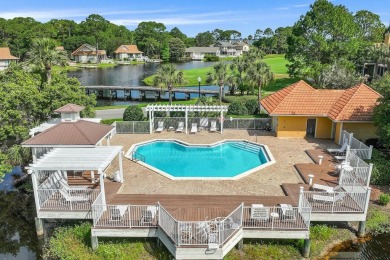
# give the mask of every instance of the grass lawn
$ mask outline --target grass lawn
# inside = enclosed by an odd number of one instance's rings
[[[263,60],[270,66],[272,71],[275,75],[276,78],[287,77],[288,77],[288,73],[286,65],[289,63],[284,57],[284,54],[269,54],[271,55],[266,55]]]

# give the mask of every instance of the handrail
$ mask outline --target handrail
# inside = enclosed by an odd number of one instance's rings
[[[131,157],[133,161],[136,160],[137,160],[137,156],[138,156],[140,161],[145,162],[145,156],[135,151],[134,150],[131,154]]]

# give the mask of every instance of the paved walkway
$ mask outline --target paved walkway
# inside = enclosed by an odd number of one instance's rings
[[[255,139],[254,134],[258,134],[257,139],[258,143],[267,145],[275,159],[276,163],[240,179],[231,181],[206,180],[171,180],[132,161],[126,158],[123,161],[125,182],[121,187],[118,194],[175,194],[198,195],[247,195],[270,196],[283,196],[284,194],[281,188],[282,183],[304,183],[295,169],[294,165],[300,163],[312,163],[312,161],[304,151],[316,148],[322,148],[334,146],[332,140],[311,139],[282,139],[272,136],[268,133],[257,131],[235,130],[225,130],[223,134],[215,133],[210,133],[206,131],[200,132],[194,135],[187,135],[183,133],[165,132],[154,134],[137,134],[133,135],[127,134],[117,134],[111,141],[111,145],[123,145],[125,153],[131,145],[140,142],[153,139],[178,139],[190,143],[202,143],[206,144],[211,143],[225,139],[243,139],[254,141]],[[108,174],[112,174],[118,167],[116,159],[108,170]]]

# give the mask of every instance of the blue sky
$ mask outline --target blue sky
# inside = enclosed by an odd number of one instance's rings
[[[83,21],[90,14],[96,13],[101,15],[106,19],[118,25],[124,25],[133,31],[139,22],[146,21],[155,21],[164,23],[169,30],[176,26],[183,32],[189,36],[194,36],[198,33],[217,28],[225,30],[230,29],[239,30],[244,38],[255,32],[257,28],[264,29],[270,26],[273,30],[281,26],[293,25],[301,15],[305,14],[314,0],[268,0],[264,1],[256,0],[198,0],[194,1],[184,0],[172,0],[168,1],[158,0],[135,1],[117,0],[102,1],[74,0],[1,0],[0,17],[8,19],[15,17],[31,17],[42,22],[52,19],[71,19],[77,22]],[[382,22],[388,25],[390,21],[390,0],[372,0],[368,1],[352,0],[333,0],[333,4],[343,4],[352,12],[365,9],[380,15]]]

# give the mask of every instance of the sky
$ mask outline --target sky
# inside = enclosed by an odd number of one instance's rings
[[[243,38],[254,34],[257,29],[264,29],[268,27],[275,29],[282,26],[291,26],[303,15],[309,10],[309,6],[314,0],[199,0],[192,1],[188,0],[148,0],[144,1],[124,0],[97,0],[91,1],[83,0],[0,0],[0,17],[8,19],[16,17],[31,17],[42,22],[46,22],[52,19],[69,19],[81,23],[89,14],[98,14],[113,23],[125,26],[131,30],[135,29],[141,21],[154,21],[163,23],[169,31],[176,26],[189,37],[195,37],[199,32],[211,31],[217,28],[224,30],[236,30],[242,33]],[[332,2],[337,5],[341,4],[346,6],[351,13],[361,10],[367,10],[380,15],[382,22],[388,26],[390,21],[390,0],[333,0]]]

